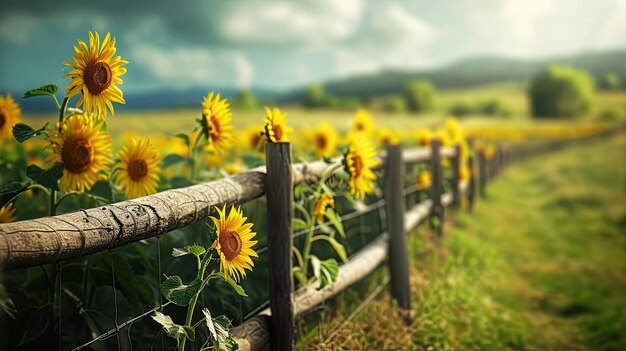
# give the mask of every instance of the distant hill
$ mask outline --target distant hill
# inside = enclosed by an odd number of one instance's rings
[[[416,79],[427,79],[431,81],[440,89],[462,88],[501,82],[516,82],[525,83],[536,73],[547,65],[553,63],[565,64],[580,68],[589,72],[598,80],[609,72],[616,73],[620,78],[621,82],[626,82],[626,49],[587,53],[557,58],[538,60],[522,60],[491,56],[466,59],[438,69],[423,71],[383,71],[378,73],[353,77],[324,84],[326,91],[334,95],[343,96],[365,97],[378,94],[393,94],[401,92],[406,82]],[[301,91],[293,95],[301,95]]]
[[[619,76],[622,83],[626,83],[626,49],[608,51],[587,53],[557,58],[538,60],[523,60],[489,56],[464,59],[453,64],[436,69],[424,71],[386,71],[339,80],[331,81],[324,84],[326,91],[334,95],[348,97],[367,97],[377,95],[399,94],[408,81],[421,78],[430,80],[440,89],[452,89],[504,82],[526,83],[536,73],[550,63],[566,64],[586,70],[598,80],[610,71]],[[165,90],[141,93],[125,93],[126,105],[118,108],[126,110],[160,109],[171,108],[198,107],[206,93],[213,90],[221,92],[222,96],[232,99],[237,93],[237,89],[225,87],[218,89],[214,87],[195,87],[190,89],[169,91]],[[253,92],[262,102],[299,103],[304,96],[305,88],[296,89],[290,92],[261,88],[253,88]],[[51,111],[51,102],[43,97],[18,101],[25,113]],[[11,91],[14,97],[19,98],[23,92]]]

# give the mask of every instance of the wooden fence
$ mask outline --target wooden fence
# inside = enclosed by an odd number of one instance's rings
[[[477,192],[484,195],[486,183],[493,178],[509,163],[534,154],[566,145],[566,140],[542,146],[520,147],[501,146],[489,161],[482,152],[472,152],[469,160],[471,177],[466,183],[459,180],[460,148],[442,148],[435,139],[430,148],[403,149],[397,145],[387,146],[380,160],[383,171],[383,202],[386,212],[387,230],[357,252],[347,264],[341,265],[335,282],[320,289],[316,286],[306,286],[294,291],[292,270],[293,214],[293,186],[299,183],[316,181],[330,165],[320,162],[291,165],[291,144],[267,144],[266,166],[216,181],[184,188],[169,190],[141,198],[61,215],[0,225],[0,266],[4,271],[57,262],[112,249],[140,240],[160,235],[207,218],[212,208],[226,204],[249,202],[266,194],[268,210],[268,239],[270,294],[270,306],[231,330],[241,350],[257,350],[269,343],[272,350],[291,350],[294,344],[294,321],[363,278],[387,261],[391,280],[390,292],[402,310],[410,310],[409,282],[406,234],[429,217],[439,219],[434,222],[437,235],[443,235],[445,209],[449,206],[459,206],[464,195],[468,199],[467,209],[472,210]],[[407,210],[404,207],[404,165],[429,162],[433,180],[430,197]],[[444,193],[442,163],[443,158],[449,159],[452,167],[451,191]],[[608,135],[616,130],[585,138],[590,140]],[[349,215],[364,213],[369,209],[360,209]],[[410,323],[407,312],[405,322]]]

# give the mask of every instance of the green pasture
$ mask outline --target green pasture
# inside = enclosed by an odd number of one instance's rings
[[[419,126],[433,126],[448,116],[447,112],[452,105],[459,102],[474,103],[496,98],[511,110],[511,116],[507,118],[492,116],[469,116],[462,119],[462,123],[515,123],[526,124],[532,121],[529,115],[526,94],[523,87],[515,84],[499,84],[460,90],[451,90],[441,91],[437,94],[435,111],[421,114],[415,114],[407,112],[392,113],[381,110],[381,101],[387,97],[372,100],[367,107],[371,112],[378,126],[406,131]],[[126,133],[131,132],[141,135],[168,134],[191,131],[196,125],[196,119],[200,117],[200,104],[202,97],[198,96],[198,108],[186,108],[167,110],[125,111],[124,106],[117,106],[115,116],[107,119],[107,127],[113,139],[117,140]],[[348,130],[354,115],[354,110],[308,109],[293,105],[279,106],[287,113],[289,125],[295,128],[313,128],[321,121],[327,121],[340,130]],[[594,120],[600,117],[603,111],[610,109],[616,111],[619,117],[624,118],[626,114],[626,92],[603,92],[596,93],[591,113],[580,119],[585,121]],[[261,106],[257,109],[249,110],[233,109],[233,125],[239,130],[252,125],[262,126],[264,114]],[[25,123],[37,126],[47,121],[54,122],[57,118],[54,113],[23,116]]]
[[[358,350],[623,350],[626,343],[626,220],[625,196],[626,161],[626,134],[593,144],[582,145],[537,157],[510,167],[488,186],[487,199],[480,199],[473,214],[457,211],[449,212],[445,239],[437,245],[426,226],[421,226],[410,236],[412,312],[413,324],[408,327],[403,324],[397,311],[392,305],[387,289],[352,320],[345,323],[347,317],[387,273],[384,266],[367,281],[343,293],[333,302],[299,324],[298,349]],[[343,323],[343,328],[332,334]]]

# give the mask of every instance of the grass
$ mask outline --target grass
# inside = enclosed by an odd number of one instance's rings
[[[504,119],[496,117],[475,116],[464,119],[465,123],[514,123],[526,124],[532,121],[529,117],[527,100],[522,86],[501,84],[458,90],[440,91],[437,96],[437,109],[433,112],[417,115],[405,112],[391,113],[377,109],[378,104],[374,102],[371,110],[377,124],[393,129],[406,130],[420,126],[430,126],[442,121],[449,107],[458,101],[475,102],[495,98],[501,100],[512,112],[512,118]],[[198,97],[198,107],[167,110],[125,111],[123,106],[116,107],[116,115],[108,121],[108,130],[114,141],[131,131],[141,136],[159,134],[169,135],[181,132],[190,132],[196,125],[195,120],[200,116],[200,102],[203,97]],[[348,130],[355,112],[351,110],[336,110],[322,109],[310,110],[295,106],[280,106],[289,115],[288,123],[295,128],[312,128],[320,121],[327,121],[340,130]],[[626,111],[626,92],[597,92],[592,111],[585,119],[594,119],[606,108],[614,108],[623,118]],[[233,124],[238,130],[252,125],[261,126],[264,114],[261,108],[254,110],[233,110]],[[34,126],[39,126],[46,121],[53,123],[57,119],[56,114],[25,115],[24,121]]]
[[[487,198],[478,202],[474,213],[452,212],[445,239],[438,245],[431,240],[429,231],[422,225],[410,238],[412,314],[413,325],[404,326],[386,291],[343,328],[335,331],[364,297],[360,290],[371,290],[386,272],[383,268],[360,286],[342,294],[318,314],[299,323],[298,349],[362,350],[621,350],[626,346],[626,217],[625,210],[626,136],[622,135],[597,144],[573,147],[557,153],[540,156],[509,168],[488,187]],[[328,340],[333,330],[337,335]]]

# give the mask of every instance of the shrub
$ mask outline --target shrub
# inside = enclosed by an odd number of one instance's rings
[[[456,117],[464,117],[469,115],[476,114],[477,110],[477,108],[472,104],[468,102],[464,101],[459,101],[455,103],[449,108],[448,113],[449,114]]]
[[[247,89],[239,92],[235,99],[235,105],[243,109],[254,109],[258,107],[259,106],[258,101],[256,97],[252,91]]]
[[[589,111],[594,88],[594,84],[590,75],[584,71],[565,66],[553,65],[548,67],[533,78],[529,91],[529,98],[533,115],[537,117],[571,117],[583,114]]]
[[[511,110],[501,101],[497,99],[489,99],[491,100],[482,101],[478,103],[476,109],[479,114],[492,116],[509,117],[511,114]]]
[[[618,109],[617,109],[613,107],[609,107],[611,108],[606,108],[601,112],[599,116],[599,120],[611,122],[617,121],[621,119],[621,115]]]
[[[404,99],[400,96],[393,96],[388,98],[387,98],[384,103],[384,110],[388,112],[396,113],[405,111],[406,107],[406,103]]]
[[[329,99],[325,91],[324,87],[320,84],[314,84],[309,86],[306,90],[304,99],[303,103],[305,107],[314,108],[323,107],[328,105]]]
[[[434,107],[434,102],[436,90],[432,83],[426,80],[416,80],[408,83],[405,88],[405,100],[407,109],[416,112],[422,112],[430,110]]]
[[[614,73],[607,73],[602,79],[600,83],[601,88],[605,90],[616,90],[620,88],[621,84],[619,76]]]

